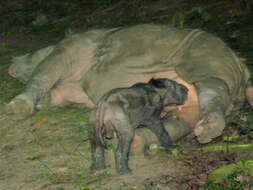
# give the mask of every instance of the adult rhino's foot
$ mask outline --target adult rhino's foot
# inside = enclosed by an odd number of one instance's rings
[[[15,118],[18,119],[22,119],[32,114],[34,110],[34,105],[32,101],[28,99],[25,95],[19,95],[16,97],[9,103],[5,106],[5,110],[6,114],[11,114],[15,115]]]
[[[221,135],[225,126],[225,120],[223,114],[218,112],[213,112],[206,115],[197,125],[194,130],[194,133],[197,137],[198,142],[201,143],[208,143],[213,140],[212,139]]]

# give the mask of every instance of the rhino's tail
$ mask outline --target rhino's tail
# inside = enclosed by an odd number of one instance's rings
[[[97,142],[98,140],[99,144],[100,144],[105,148],[107,148],[107,145],[104,139],[105,128],[104,121],[104,114],[105,106],[103,102],[100,102],[98,105],[95,115],[95,137]]]

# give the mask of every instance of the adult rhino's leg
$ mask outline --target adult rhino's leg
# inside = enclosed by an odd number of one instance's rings
[[[70,61],[66,55],[64,55],[63,50],[56,50],[51,54],[44,60],[42,62],[36,69],[31,79],[29,80],[24,92],[14,98],[10,103],[6,105],[6,113],[12,113],[17,114],[23,117],[33,113],[35,105],[37,104],[40,99],[44,97],[47,92],[58,82],[59,82],[64,73],[70,69],[70,64],[69,66]]]
[[[196,82],[195,84],[197,87],[199,101],[200,111],[200,119],[196,126],[194,130],[195,135],[197,136],[197,140],[201,143],[209,143],[212,139],[221,135],[225,126],[225,116],[226,110],[229,105],[231,101],[229,94],[229,89],[227,85],[224,81],[217,78],[209,78],[202,81]]]
[[[246,96],[248,101],[252,108],[253,108],[253,88],[252,84],[249,84],[246,89]]]

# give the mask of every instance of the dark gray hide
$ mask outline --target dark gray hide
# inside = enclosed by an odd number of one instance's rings
[[[179,84],[172,80],[166,79],[152,79],[147,83],[138,83],[129,88],[120,88],[112,90],[104,95],[101,99],[96,110],[91,117],[93,124],[92,147],[93,159],[94,163],[92,167],[93,170],[105,169],[104,152],[104,148],[106,148],[105,138],[112,138],[114,132],[118,139],[118,146],[115,155],[115,162],[117,173],[124,174],[131,172],[128,166],[128,157],[130,146],[134,136],[134,132],[137,127],[144,126],[150,129],[154,133],[155,133],[164,149],[168,151],[173,147],[171,139],[164,127],[163,121],[161,118],[161,112],[165,106],[172,105],[182,105],[185,101],[187,97],[187,88],[180,84]]]

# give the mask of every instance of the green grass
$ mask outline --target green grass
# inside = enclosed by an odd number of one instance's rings
[[[234,173],[230,175],[229,175],[226,180],[225,180],[221,183],[216,183],[210,182],[208,181],[203,187],[204,190],[241,190],[247,185],[246,182],[242,182],[237,179],[237,178],[239,175],[239,173]]]

